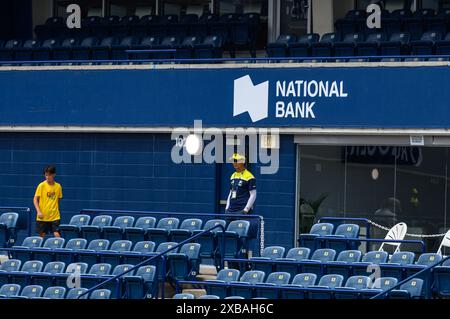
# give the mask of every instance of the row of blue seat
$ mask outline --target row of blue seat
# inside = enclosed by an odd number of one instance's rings
[[[77,273],[79,276],[79,283],[80,287],[88,289],[104,281],[129,270],[134,265],[128,264],[122,264],[114,267],[108,263],[100,263],[90,266],[86,263],[82,262],[72,263],[67,265],[60,261],[47,263],[44,268],[44,262],[37,260],[26,261],[21,267],[21,260],[10,259],[0,264],[0,285],[11,284],[16,284],[20,286],[31,285],[38,285],[44,288],[55,286],[66,286],[71,278],[71,274]],[[158,291],[158,286],[157,267],[153,265],[149,265],[140,267],[115,280],[105,284],[104,288],[108,288],[112,293],[112,298],[122,298],[133,299],[152,298],[156,296]]]
[[[6,284],[0,287],[0,298],[5,299],[73,299],[77,299],[83,293],[88,290],[85,288],[73,288],[69,290],[62,286],[53,286],[46,289],[39,285],[29,285],[22,287],[17,284]],[[107,289],[96,289],[88,295],[80,297],[83,299],[105,299],[110,299],[111,295],[111,291]]]
[[[16,230],[19,214],[14,212],[8,212],[0,215],[0,247],[6,247],[15,243],[17,235]]]
[[[140,38],[133,36],[128,36],[121,39],[117,37],[106,37],[101,39],[94,37],[88,37],[81,40],[74,38],[65,38],[60,40],[52,38],[41,42],[37,40],[31,40],[22,41],[15,39],[7,41],[4,45],[0,40],[0,61],[40,61],[63,60],[108,60],[165,59],[221,58],[223,53],[223,41],[222,36],[212,35],[204,37],[196,36],[180,37],[172,36],[161,38],[151,36]],[[133,50],[133,52],[126,52],[129,50]]]
[[[407,32],[411,34],[413,40],[419,39],[421,34],[427,31],[432,31],[444,33],[450,31],[449,27],[450,23],[450,9],[444,9],[438,12],[432,9],[424,8],[412,12],[406,9],[399,9],[392,12],[385,10],[381,11],[381,29],[377,29],[391,35],[400,32]],[[343,19],[338,19],[335,23],[336,31],[341,35],[357,32],[363,32],[368,33],[373,32],[373,29],[369,29],[366,22],[367,16],[365,10],[350,10]]]
[[[429,31],[421,35],[420,40],[412,40],[410,34],[402,32],[393,34],[388,38],[385,33],[378,32],[367,35],[367,37],[360,33],[353,33],[347,34],[342,38],[336,33],[327,33],[322,36],[320,42],[318,34],[308,34],[297,39],[294,35],[280,35],[276,42],[267,44],[267,56],[272,57],[338,57],[361,56],[386,56],[409,55],[446,55],[450,54],[450,33],[445,34],[433,31]]]
[[[370,298],[383,291],[394,287],[398,282],[397,278],[385,277],[377,278],[373,284],[368,276],[352,276],[345,281],[344,276],[337,274],[330,274],[322,276],[318,276],[312,273],[303,273],[295,275],[291,282],[291,274],[284,272],[275,272],[267,274],[262,271],[257,270],[244,272],[241,277],[239,270],[233,269],[224,269],[218,272],[217,280],[196,281],[182,281],[178,282],[178,291],[183,285],[190,284],[197,286],[204,287],[208,295],[213,295],[223,298],[231,296],[240,296],[246,299],[258,297],[259,298],[278,299],[278,298],[289,299],[347,299]],[[412,279],[401,286],[399,290],[393,290],[387,297],[393,299],[423,298],[423,279]]]

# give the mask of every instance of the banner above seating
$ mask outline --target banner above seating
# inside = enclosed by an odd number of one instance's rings
[[[108,67],[68,67],[64,70],[41,69],[1,71],[0,76],[2,95],[0,102],[0,126],[76,126],[97,127],[101,126],[160,127],[193,126],[194,120],[202,120],[205,127],[257,126],[262,127],[384,128],[450,128],[450,92],[448,88],[449,70],[448,66],[336,67],[254,67],[236,66],[223,68],[199,67],[181,68],[154,67],[150,69],[136,67],[112,69]]]

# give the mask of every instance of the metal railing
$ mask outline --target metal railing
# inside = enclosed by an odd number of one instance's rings
[[[450,256],[446,256],[448,257],[443,258],[439,261],[425,268],[405,279],[399,282],[394,286],[370,298],[371,299],[377,299],[387,295],[390,292],[400,287],[404,284],[419,276],[424,273],[431,271],[436,267],[440,265],[450,259]]]
[[[124,272],[108,279],[90,288],[86,291],[79,295],[78,295],[77,299],[79,299],[83,296],[86,295],[110,282],[114,281],[118,279],[128,273],[134,271],[134,270],[146,265],[152,261],[158,258],[162,258],[166,254],[173,250],[174,250],[183,245],[190,242],[196,238],[210,232],[218,227],[224,233],[226,228],[219,224],[212,227],[210,229],[204,230],[193,236],[164,251],[141,262],[135,265]],[[223,253],[220,254],[222,269],[223,267]],[[162,296],[164,300],[164,287],[163,289]],[[223,249],[223,243],[220,248]],[[221,239],[224,240],[224,235]]]

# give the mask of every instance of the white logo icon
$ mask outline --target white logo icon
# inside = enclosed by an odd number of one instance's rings
[[[254,85],[249,75],[234,80],[234,90],[233,113],[233,117],[243,113],[248,112],[248,113],[253,123],[268,117],[268,101],[269,81]]]

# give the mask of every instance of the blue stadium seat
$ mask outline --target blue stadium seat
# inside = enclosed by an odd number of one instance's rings
[[[30,274],[37,273],[41,272],[43,268],[43,264],[42,261],[36,260],[32,260],[24,262],[20,271],[15,271],[10,273],[10,278],[11,282],[16,283],[22,286],[26,286],[29,282],[30,276]]]
[[[422,279],[414,278],[402,285],[401,285],[399,290],[393,290],[388,293],[388,298],[391,299],[418,299],[423,298],[423,288],[424,282]]]
[[[258,284],[263,282],[265,277],[265,273],[261,271],[246,271],[241,277],[239,281],[230,283],[230,294],[234,296],[241,296],[247,299],[254,297],[254,284]]]
[[[19,213],[12,212],[8,212],[0,215],[0,243],[1,247],[8,247],[14,244],[16,239],[16,227],[19,215],[17,214]]]
[[[168,25],[168,34],[178,37],[186,37],[189,33],[190,26],[197,23],[199,17],[195,14],[183,14],[181,15],[180,15],[178,23],[172,23]]]
[[[63,273],[65,270],[65,262],[55,261],[54,262],[50,262],[45,265],[43,272],[52,274]]]
[[[434,253],[422,253],[419,257],[416,263],[412,265],[408,265],[405,269],[405,277],[407,278],[428,267],[438,263],[442,260],[442,256],[438,254]],[[433,271],[428,271],[421,274],[416,277],[424,280],[424,294],[427,298],[431,297],[432,293],[432,289],[431,289],[433,282]]]
[[[15,50],[20,47],[22,43],[21,41],[16,39],[12,39],[7,41],[4,46],[0,48],[0,61],[13,61],[15,56]]]
[[[229,293],[229,288],[227,284],[234,282],[238,280],[240,275],[240,271],[236,269],[221,269],[218,273],[215,280],[206,280],[209,284],[205,287],[208,295],[218,295],[221,299],[226,297]],[[210,284],[212,283],[218,283],[218,285]]]
[[[140,18],[138,16],[134,15],[128,15],[120,18],[120,21],[116,24],[113,25],[111,29],[111,34],[112,34],[118,37],[125,37],[129,36],[130,33],[132,28],[140,22]]]
[[[359,299],[360,291],[364,289],[368,289],[372,280],[366,276],[351,276],[346,282],[345,287],[336,288],[334,292],[334,299]]]
[[[290,273],[292,278],[299,273],[301,268],[300,264],[298,262],[309,259],[311,249],[303,247],[297,247],[295,248],[291,248],[287,253],[285,258],[276,258],[277,263],[275,265],[275,271],[281,271]]]
[[[31,255],[32,260],[33,259],[40,260],[46,263],[50,262],[54,260],[54,250],[62,248],[64,246],[65,240],[64,238],[49,238],[43,243],[45,244],[41,247],[37,247],[33,249],[34,251]]]
[[[160,43],[153,46],[152,49],[157,51],[152,53],[152,58],[157,59],[173,59],[175,53],[171,50],[175,50],[176,48],[180,43],[180,38],[179,38],[175,36],[167,36],[162,39]]]
[[[209,35],[204,38],[202,43],[194,45],[194,58],[201,59],[215,59],[222,58],[223,50],[223,40],[221,36],[217,35]]]
[[[74,238],[79,238],[81,234],[80,233],[80,227],[86,225],[88,225],[90,220],[90,215],[80,214],[78,215],[74,215],[70,220],[69,224],[61,224],[59,227],[62,237],[66,239],[67,241]],[[67,60],[71,58],[68,56],[60,55],[61,59],[57,59],[60,60]]]
[[[217,237],[218,251],[223,251],[223,256],[230,258],[239,258],[241,255],[241,250],[246,247],[249,228],[250,228],[250,222],[245,220],[235,220],[230,222],[225,232],[216,232]],[[223,247],[222,247],[222,237],[223,239]]]
[[[39,47],[33,48],[32,53],[32,59],[35,61],[48,61],[52,59],[53,57],[52,55],[53,49],[59,45],[59,41],[56,39],[46,39],[41,43]]]
[[[56,286],[52,287],[48,287],[45,291],[43,297],[43,298],[56,299],[64,299],[66,292],[66,288],[62,286]]]
[[[20,285],[16,284],[5,284],[0,287],[0,298],[8,298],[19,295],[19,294],[21,287]]]
[[[126,299],[134,299],[153,298],[157,293],[156,267],[151,265],[152,266],[145,266],[139,267],[134,276],[128,276],[124,277],[123,281]]]
[[[401,33],[396,33],[392,34],[388,41],[384,41],[380,43],[380,55],[384,56],[401,55],[409,53],[407,45],[409,44],[410,40],[410,34],[403,32],[399,32]]]
[[[230,34],[233,52],[237,46],[245,46],[249,48],[250,53],[252,57],[256,57],[255,45],[257,38],[258,29],[260,24],[260,14],[256,13],[249,12],[242,15],[243,16],[238,17],[238,21],[234,22],[230,25]],[[232,55],[234,58],[234,51]]]
[[[177,242],[181,242],[187,239],[193,235],[194,231],[200,230],[202,226],[202,220],[196,218],[193,218],[189,219],[184,219],[179,228],[180,229],[171,229],[169,232],[169,236],[172,241]]]
[[[338,19],[335,23],[335,27],[340,36],[342,37],[346,34],[358,32],[363,29],[365,25],[366,13],[364,10],[349,10],[344,19]]]
[[[159,220],[157,224],[156,228],[148,228],[147,231],[147,235],[148,239],[154,242],[158,246],[160,243],[169,241],[170,235],[170,231],[173,229],[177,229],[179,225],[179,219],[177,218],[171,217],[167,217]]]
[[[22,46],[16,49],[15,52],[15,60],[18,61],[32,61],[33,59],[33,51],[34,49],[39,47],[40,43],[36,40],[31,39],[23,42]]]
[[[319,34],[313,33],[309,34],[307,34],[299,37],[296,42],[290,43],[288,45],[289,56],[294,57],[307,57],[311,55],[311,51],[310,53],[312,43],[316,43],[318,42],[320,38]]]
[[[132,26],[130,31],[131,35],[137,36],[140,37],[145,37],[149,35],[151,35],[153,27],[157,25],[159,22],[160,16],[154,15],[146,15],[142,16],[138,23]]]
[[[111,272],[112,268],[111,264],[105,263],[99,263],[91,266],[89,273],[91,275],[102,276],[109,275]]]
[[[433,271],[434,283],[433,290],[436,295],[441,298],[450,296],[450,260],[445,260],[441,265],[434,268]]]
[[[338,34],[334,33],[325,33],[319,42],[311,44],[311,56],[314,57],[329,57],[333,56],[334,52],[334,43],[340,41],[340,37]]]
[[[121,277],[117,281],[113,281],[109,282],[102,287],[105,289],[109,289],[111,292],[111,297],[115,299],[116,298],[121,299],[124,297],[124,293],[122,290],[122,283],[124,279],[128,276],[133,276],[136,270],[132,270],[127,273]],[[116,276],[125,272],[129,270],[134,266],[130,264],[120,264],[122,265],[117,265],[113,270],[111,275],[107,276],[103,276],[106,277],[111,277]]]
[[[92,57],[92,48],[97,45],[98,45],[99,41],[99,39],[95,37],[89,36],[91,37],[84,38],[79,45],[73,47],[72,50],[72,59],[75,60],[90,60]],[[80,230],[80,232],[82,227],[86,227],[81,225]]]
[[[4,261],[3,261],[1,265],[0,266],[0,286],[4,284],[5,284],[9,283],[10,275],[11,272],[16,272],[20,270],[22,263],[20,260],[16,259],[9,259]]]
[[[321,277],[317,286],[313,285],[309,286],[308,290],[306,290],[305,294],[308,299],[332,299],[332,290],[343,286],[342,285],[344,280],[343,276],[339,275],[332,274],[328,274]]]
[[[94,60],[107,60],[111,58],[111,54],[112,48],[115,45],[119,44],[119,40],[117,37],[113,36],[108,36],[104,38],[103,38],[99,44],[92,47],[91,52],[93,61]],[[106,225],[104,226],[108,226],[110,225]]]
[[[86,239],[90,242],[96,239],[102,238],[103,233],[102,229],[106,226],[110,226],[112,222],[112,217],[108,215],[101,215],[94,217],[90,225],[84,225],[80,227],[81,235],[82,237]]]
[[[301,272],[306,273],[314,273],[319,276],[323,275],[325,271],[324,267],[326,262],[334,261],[336,256],[336,251],[328,248],[319,249],[314,252],[310,260],[303,260],[301,263]]]
[[[430,32],[425,32],[422,36],[420,40],[412,41],[410,43],[410,49],[411,55],[430,55],[434,54],[435,50],[434,48],[436,42],[441,40],[442,36],[441,34],[434,31],[428,31]]]
[[[200,258],[213,258],[217,249],[217,233],[222,230],[218,227],[204,234],[197,237],[194,241],[201,245]],[[221,225],[225,228],[226,226],[226,221],[219,219],[213,219],[207,221],[204,225],[202,230],[193,231],[193,235],[199,234],[201,232],[213,228],[214,226]]]
[[[356,48],[358,43],[360,43],[364,41],[364,37],[362,33],[352,33],[350,34],[346,34],[343,39],[342,41],[334,43],[334,56],[341,57],[354,56],[356,52]]]
[[[187,280],[191,278],[196,276],[199,270],[199,262],[200,244],[196,243],[188,243],[183,245],[180,249],[178,253],[173,253],[171,252],[167,254],[167,261],[169,268],[169,272],[168,276],[174,280]]]
[[[361,261],[362,262],[356,262],[351,264],[353,275],[368,275],[368,266],[372,264],[378,265],[382,263],[386,263],[389,255],[387,252],[383,251],[370,251],[372,252],[367,252],[363,257]]]
[[[89,244],[87,248],[88,249],[78,250],[77,255],[78,261],[87,263],[88,264],[94,264],[99,262],[99,255],[94,253],[109,249],[110,242],[108,240],[104,239],[93,239]]]
[[[330,223],[317,223],[312,226],[310,232],[307,234],[300,234],[298,241],[299,245],[299,246],[308,248],[313,251],[316,249],[316,243],[315,238],[320,237],[321,237],[332,234],[334,227],[334,225]]]
[[[438,55],[449,55],[450,53],[450,33],[447,33],[444,39],[440,41],[436,41],[435,44],[435,53]]]
[[[118,16],[113,15],[100,18],[100,23],[91,26],[91,34],[96,37],[101,38],[105,37],[109,37],[111,34],[112,29],[120,23],[120,17]]]
[[[356,51],[356,55],[361,56],[375,56],[379,55],[379,47],[381,42],[386,41],[386,37],[385,33],[379,32],[375,33],[373,33],[369,34],[364,42],[361,42],[357,43]]]
[[[66,299],[78,299],[78,296],[87,291],[89,289],[85,288],[72,288],[67,292]],[[87,299],[87,297],[89,296],[85,295],[80,298],[81,299]]]
[[[90,294],[89,299],[110,299],[111,297],[111,291],[108,289],[99,289],[95,290]]]
[[[196,299],[220,299],[220,297],[215,295],[203,295],[198,298]]]
[[[15,296],[12,298],[29,299],[39,297],[41,297],[44,289],[42,286],[36,285],[29,285],[24,287],[23,286],[22,292],[21,290],[20,296]]]
[[[133,46],[139,43],[139,39],[135,36],[126,36],[120,40],[120,43],[111,46],[111,59],[116,60],[127,60],[129,56],[129,55],[126,51],[126,50],[130,50]]]
[[[144,216],[146,217],[142,217],[138,218],[134,226],[134,227],[127,226],[124,230],[125,239],[132,241],[134,243],[147,240],[147,230],[150,228],[154,228],[156,224],[156,218],[148,216]]]
[[[435,11],[432,9],[423,8],[425,9],[417,9],[411,16],[404,19],[404,31],[405,31],[411,34],[411,40],[419,40],[425,29],[424,21],[426,17],[431,17],[435,16]]]
[[[345,250],[357,250],[360,244],[360,242],[353,240],[358,238],[359,236],[360,227],[355,224],[342,224],[337,227],[335,234],[323,236],[328,238],[324,240],[324,246],[333,249],[338,253]],[[340,238],[337,240],[334,240],[334,238]],[[349,239],[344,241],[340,239]]]
[[[448,9],[443,9],[438,12],[437,15],[433,16],[428,16],[424,18],[424,21],[425,29],[429,31],[433,31],[438,32],[442,34],[446,34],[448,30],[447,27],[450,20],[450,9],[446,8]]]
[[[351,275],[352,271],[351,264],[355,263],[360,262],[362,254],[359,250],[347,250],[339,253],[338,257],[337,257],[336,261],[331,261],[327,262],[326,267],[327,272],[331,274],[339,274],[343,276],[346,281]]]
[[[51,17],[46,20],[45,24],[41,25],[37,25],[34,29],[34,31],[38,39],[45,39],[53,37],[55,34],[55,29],[58,27],[63,27],[64,23],[62,17]]]
[[[371,288],[363,289],[359,292],[360,294],[360,298],[363,299],[369,299],[372,297],[397,285],[398,281],[396,278],[390,277],[383,277],[379,278],[376,278],[374,283]]]
[[[195,299],[195,296],[193,294],[187,293],[178,293],[180,294],[175,294],[173,297],[173,299]]]
[[[396,278],[400,280],[406,278],[405,273],[406,272],[405,267],[409,266],[414,264],[415,255],[411,252],[395,252],[391,257],[388,263],[382,263],[380,264],[382,276],[387,277],[392,277]]]
[[[291,284],[287,284],[282,286],[281,293],[281,299],[305,299],[305,293],[303,288],[307,288],[311,286],[315,285],[317,279],[317,275],[312,273],[303,273],[295,275],[295,276]]]
[[[130,48],[132,50],[153,50],[155,46],[159,44],[161,40],[157,37],[153,36],[146,36],[141,39],[141,40],[139,44],[135,45]],[[139,59],[143,60],[148,59],[152,59],[153,57],[153,53],[151,52],[132,52],[134,53],[129,53],[129,59]],[[146,218],[154,218],[152,217],[143,217]],[[155,225],[156,223],[156,218],[154,223]]]
[[[253,257],[249,258],[249,262],[252,270],[259,270],[263,271],[267,274],[271,273],[271,272],[275,271],[275,265],[272,261],[276,260],[278,258],[283,258],[284,256],[285,248],[280,246],[271,246],[269,247],[265,247],[260,257]]]
[[[60,45],[54,46],[52,49],[52,59],[60,61],[67,60],[72,60],[72,49],[79,44],[79,40],[75,38],[71,37],[63,40]],[[72,232],[71,236],[65,236],[66,239],[74,238],[79,236],[79,229],[69,227],[67,233]],[[71,220],[69,224],[63,226],[69,226],[74,225]],[[90,217],[87,214],[86,216]],[[78,215],[72,216],[74,217]],[[62,226],[64,225],[60,225],[60,227]],[[78,231],[78,233],[75,232]]]
[[[107,239],[111,242],[117,241],[118,240],[122,240],[124,237],[124,231],[126,227],[132,227],[134,223],[134,217],[130,216],[118,216],[114,221],[113,225],[111,226],[104,226],[102,230],[103,230],[103,239]]]
[[[56,261],[55,262],[51,262],[46,264],[44,268],[43,272],[41,272],[33,273],[29,278],[29,283],[36,285],[43,286],[41,287],[45,288],[52,286],[54,283],[52,275],[65,273],[64,272],[66,268],[66,264],[64,262]]]
[[[174,58],[177,59],[192,59],[193,55],[194,45],[200,44],[202,40],[202,38],[198,36],[188,36],[183,39],[181,43],[175,47],[176,51],[175,53],[174,51]]]
[[[74,262],[75,260],[76,255],[75,254],[77,251],[85,249],[87,245],[87,240],[83,238],[73,238],[69,240],[68,240],[65,247],[63,248],[55,249],[54,252],[55,260],[63,261],[67,264]]]
[[[44,239],[38,236],[32,236],[30,237],[26,237],[23,241],[21,246],[12,246],[15,250],[10,252],[11,256],[11,258],[16,259],[20,259],[23,263],[31,258],[31,254],[30,249],[41,247]]]
[[[135,244],[132,251],[127,252],[127,254],[123,256],[123,260],[125,263],[132,264],[136,264],[150,257],[148,255],[154,253],[155,249],[156,246],[154,242],[148,241],[140,241]]]
[[[132,246],[132,242],[127,240],[117,240],[111,244],[111,246],[108,251],[102,251],[109,254],[105,255],[99,255],[100,257],[100,261],[103,263],[108,263],[112,265],[112,267],[114,267],[119,264],[121,263],[122,259],[121,253],[128,252],[130,251]]]
[[[228,45],[232,40],[231,35],[231,27],[234,23],[238,22],[239,16],[238,14],[232,13],[228,13],[220,16],[219,21],[212,22],[210,25],[210,34],[218,35],[219,36],[223,39],[224,43],[224,44]]]
[[[284,285],[288,284],[290,280],[291,274],[284,272],[274,272],[269,274],[265,282],[258,284],[255,288],[255,296],[261,298],[274,299],[278,299],[280,296],[280,288]]]
[[[210,13],[208,12],[203,14],[198,18],[198,22],[196,24],[192,24],[190,27],[190,34],[193,35],[202,37],[206,37],[209,33],[210,26],[214,23],[219,20],[219,16],[216,14]]]
[[[289,46],[295,43],[296,39],[297,39],[295,35],[280,35],[275,42],[269,43],[268,43],[266,48],[267,54],[268,57],[272,58],[281,57],[285,57],[289,56],[289,51],[288,53]]]
[[[51,282],[56,286],[67,286],[68,282],[68,280],[72,279],[72,283],[76,283],[76,276],[73,276],[73,278],[69,278],[72,274],[77,275],[77,274],[82,275],[86,274],[86,273],[88,269],[88,264],[83,262],[77,262],[69,264],[68,264],[64,273],[59,276],[55,276]],[[45,287],[44,280],[46,278],[39,278],[42,279],[41,285]],[[48,279],[52,279],[51,277]],[[36,283],[36,281],[33,282]]]

